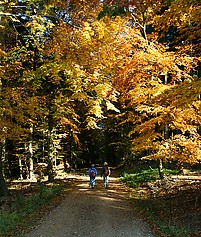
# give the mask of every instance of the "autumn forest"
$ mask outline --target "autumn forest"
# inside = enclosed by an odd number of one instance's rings
[[[173,162],[176,166],[200,164],[201,158],[201,5],[199,0],[121,0],[73,0],[0,0],[0,197],[7,194],[7,180],[16,178],[27,179],[37,179],[36,172],[39,166],[46,166],[48,179],[54,179],[56,165],[64,164],[66,172],[73,168],[86,167],[91,163],[102,164],[104,160],[115,166],[123,162],[143,159],[164,162]]]

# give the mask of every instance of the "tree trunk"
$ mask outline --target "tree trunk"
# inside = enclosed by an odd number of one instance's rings
[[[42,158],[44,164],[45,162],[45,151],[46,137],[47,139],[44,129],[42,132],[43,136],[42,147]]]
[[[31,136],[31,138],[29,142],[29,179],[31,180],[35,180],[34,170],[33,155],[33,148],[32,144],[33,140],[32,137],[33,139],[33,124],[30,128]]]
[[[50,113],[49,115],[48,128],[48,180],[50,181],[54,179],[53,166],[54,156],[54,152],[53,135],[53,126],[54,128],[53,114]]]
[[[3,165],[2,161],[3,149],[3,144],[4,143],[0,142],[0,197],[5,196],[9,195],[8,194],[8,190],[7,187],[3,174]]]
[[[163,168],[163,164],[162,159],[159,159],[159,162],[158,167],[160,179],[165,179],[166,176],[165,175]]]
[[[20,155],[18,161],[20,173],[19,176],[20,174],[20,179],[23,180],[23,171],[22,158]]]
[[[54,153],[53,140],[53,136],[52,131],[48,131],[48,180],[50,181],[54,179],[53,171],[53,167]]]

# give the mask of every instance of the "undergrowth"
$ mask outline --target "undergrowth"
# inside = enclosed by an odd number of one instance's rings
[[[159,237],[163,236],[168,237],[188,237],[192,236],[193,231],[187,223],[184,227],[184,225],[180,225],[175,222],[170,211],[170,207],[164,200],[160,199],[148,199],[146,200],[141,199],[135,200],[135,205],[142,211],[143,211],[145,217],[148,221],[154,228],[156,233]]]
[[[149,167],[149,168],[134,169],[123,172],[120,178],[121,182],[132,188],[132,192],[131,197],[134,201],[134,205],[141,211],[150,224],[154,227],[155,231],[159,236],[170,237],[186,237],[199,236],[196,234],[201,232],[191,224],[193,223],[185,222],[185,218],[191,218],[191,208],[186,204],[190,204],[189,200],[193,199],[196,204],[198,195],[192,191],[184,190],[182,194],[178,185],[178,187],[173,183],[174,188],[170,190],[165,187],[159,179],[158,169]],[[177,170],[165,169],[164,170],[166,177],[177,174]],[[187,197],[190,195],[190,198]]]
[[[148,169],[136,169],[127,171],[122,174],[121,178],[120,178],[122,183],[124,183],[128,186],[134,188],[135,188],[139,187],[148,182],[151,182],[156,180],[159,179],[159,175],[158,170],[157,168],[150,168]],[[165,169],[164,171],[166,175],[175,174],[178,172],[175,170]]]
[[[31,222],[31,215],[33,215],[35,211],[42,207],[46,205],[63,190],[63,187],[59,186],[50,186],[40,185],[36,193],[28,197],[22,193],[16,195],[16,196],[10,205],[6,207],[5,205],[0,208],[0,236],[13,236],[12,232],[21,227],[25,227],[22,225],[26,225],[28,224],[27,220],[29,217]]]

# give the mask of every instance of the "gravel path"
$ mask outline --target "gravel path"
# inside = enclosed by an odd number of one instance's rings
[[[24,237],[95,237],[141,237],[153,237],[155,236],[148,225],[141,220],[127,198],[127,193],[123,187],[116,178],[110,178],[109,183],[109,189],[104,189],[103,184],[101,179],[97,177],[95,189],[89,189],[88,177],[82,177],[82,180],[79,176],[79,180],[77,180],[75,189],[72,192],[68,193],[64,201],[58,207],[53,210],[38,223],[34,226],[30,232],[24,235]]]

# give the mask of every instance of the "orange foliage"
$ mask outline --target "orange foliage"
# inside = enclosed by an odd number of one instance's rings
[[[199,16],[200,6],[197,0],[188,1],[182,0],[170,2],[149,0],[143,1],[105,1],[101,2],[97,0],[89,1],[80,0],[72,1],[63,1],[51,0],[27,26],[31,31],[34,41],[34,45],[40,53],[41,59],[36,68],[23,66],[22,62],[32,61],[31,52],[23,53],[17,47],[16,54],[12,54],[13,64],[5,65],[0,69],[0,73],[8,71],[9,77],[5,75],[6,81],[20,79],[16,90],[9,89],[10,95],[1,108],[11,115],[16,111],[6,106],[6,101],[9,105],[11,97],[19,106],[21,112],[27,106],[21,95],[16,93],[24,85],[22,81],[33,82],[33,88],[40,96],[41,101],[40,108],[43,112],[44,117],[47,118],[48,113],[53,111],[57,121],[61,123],[61,127],[69,126],[77,132],[79,124],[79,110],[84,110],[86,128],[97,128],[97,122],[104,117],[104,108],[119,112],[111,102],[119,100],[123,109],[131,111],[126,121],[133,122],[132,130],[129,135],[133,137],[133,149],[136,153],[148,149],[150,158],[176,159],[184,161],[193,162],[200,160],[200,137],[196,129],[201,122],[200,117],[200,102],[199,97],[201,93],[200,81],[192,76],[191,70],[199,60],[199,56],[192,58],[197,54],[200,32],[200,20]],[[176,26],[179,32],[177,50],[171,52],[167,46],[158,42],[160,36],[171,26]],[[97,17],[102,8],[102,4],[115,4],[126,9],[126,15],[122,15],[110,17],[110,14],[97,21]],[[44,14],[53,17],[56,23],[46,24],[43,18]],[[26,119],[17,112],[14,117],[23,123]],[[44,32],[51,29],[51,34],[45,42],[44,38]],[[151,25],[154,29],[148,35],[148,29]],[[23,77],[19,74],[23,70]],[[27,108],[30,114],[32,110]],[[173,133],[169,137],[168,132]],[[2,49],[0,55],[4,54]],[[192,54],[188,54],[191,49]],[[20,60],[16,59],[20,55]]]

